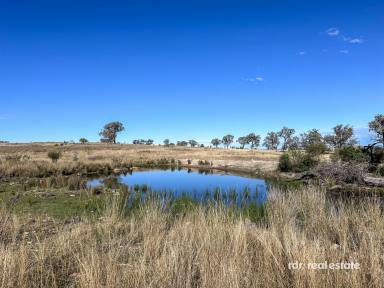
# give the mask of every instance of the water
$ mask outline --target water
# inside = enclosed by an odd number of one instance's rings
[[[148,170],[144,171],[135,171],[131,174],[117,176],[114,180],[119,183],[127,185],[134,191],[142,191],[145,186],[145,192],[151,191],[155,193],[172,193],[172,196],[177,198],[183,195],[188,196],[198,201],[203,201],[211,199],[219,199],[225,202],[236,202],[236,203],[256,201],[258,203],[264,203],[267,198],[267,183],[262,179],[251,178],[223,173],[217,172],[205,172],[190,170]],[[112,179],[110,178],[101,178],[88,181],[88,186],[92,187],[100,185]]]

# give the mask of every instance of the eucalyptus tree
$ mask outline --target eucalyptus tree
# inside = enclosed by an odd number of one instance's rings
[[[225,135],[222,139],[222,142],[224,146],[228,149],[231,144],[233,143],[234,137],[233,135],[229,134]]]
[[[188,142],[186,141],[177,141],[177,144],[175,145],[180,146],[187,146],[188,144]]]
[[[277,150],[279,143],[280,145],[279,136],[277,132],[268,132],[264,140],[263,145],[264,146],[269,150]]]
[[[300,149],[300,138],[298,136],[295,136],[291,137],[287,140],[286,145],[286,149],[291,150],[296,150]]]
[[[286,127],[284,126],[278,133],[278,137],[279,137],[283,139],[282,146],[282,150],[284,151],[288,149],[289,147],[290,142],[292,142],[292,137],[294,134],[295,133],[295,129]]]
[[[250,144],[251,149],[257,148],[260,144],[261,137],[259,136],[261,135],[256,135],[255,133],[251,133],[246,136],[248,143],[249,144]]]
[[[125,128],[121,122],[115,121],[116,122],[111,122],[105,125],[102,130],[99,134],[102,138],[101,141],[104,142],[112,143],[116,144],[117,133],[124,131]]]
[[[216,148],[218,148],[218,146],[222,143],[220,139],[216,138],[215,138],[211,140],[211,144]]]
[[[241,149],[244,149],[245,145],[249,144],[249,142],[247,136],[242,136],[238,138],[237,141],[240,145]]]
[[[81,144],[85,144],[89,142],[86,138],[80,138],[79,141]]]
[[[326,143],[335,148],[341,148],[347,146],[355,145],[357,142],[355,138],[354,137],[354,133],[353,128],[349,125],[344,125],[340,124],[333,127],[333,133],[325,136],[324,139]]]
[[[192,139],[193,140],[189,140],[188,142],[191,147],[194,147],[198,145],[198,142]]]
[[[381,143],[383,146],[384,149],[384,116],[383,114],[379,114],[375,116],[373,120],[369,122],[369,130],[375,133],[375,135],[374,139],[377,143]]]
[[[169,146],[170,144],[170,140],[169,139],[165,139],[163,142],[164,146]]]
[[[305,149],[309,146],[316,144],[320,144],[324,143],[324,139],[318,129],[312,129],[300,135],[301,138],[300,143],[301,147]]]

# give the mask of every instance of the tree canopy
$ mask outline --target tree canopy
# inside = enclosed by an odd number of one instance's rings
[[[371,122],[369,122],[369,130],[375,133],[375,137],[374,140],[382,144],[384,148],[384,115],[382,114],[377,114]]]
[[[101,141],[104,142],[112,143],[116,144],[117,133],[124,131],[125,128],[121,122],[115,121],[117,122],[111,122],[107,124],[103,127],[103,130],[98,134],[103,137],[102,138]]]
[[[352,127],[350,125],[346,125],[338,124],[340,125],[336,125],[333,129],[333,133],[325,136],[324,139],[326,143],[335,148],[341,148],[345,146],[352,145],[356,144],[356,139],[352,136],[354,136],[354,132]]]

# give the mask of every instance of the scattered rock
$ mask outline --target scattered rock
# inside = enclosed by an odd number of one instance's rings
[[[381,178],[369,176],[365,176],[364,179],[365,184],[370,185],[368,186],[384,187],[384,178]]]

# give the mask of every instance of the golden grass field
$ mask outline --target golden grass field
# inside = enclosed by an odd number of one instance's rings
[[[276,169],[279,157],[282,152],[262,150],[198,148],[136,145],[87,144],[69,144],[62,146],[52,143],[36,143],[34,144],[0,144],[0,170],[6,171],[11,175],[15,174],[14,171],[22,171],[18,174],[29,176],[27,170],[39,172],[37,170],[73,169],[75,166],[93,164],[109,164],[113,166],[118,163],[129,163],[133,161],[147,161],[165,158],[179,160],[185,165],[189,159],[192,165],[197,165],[199,160],[212,162],[214,167],[222,167],[233,168],[248,171],[272,171]],[[48,151],[59,151],[63,154],[58,163],[53,164],[47,156]],[[18,161],[5,161],[11,159],[16,156],[21,157]]]
[[[275,186],[270,188],[265,206],[246,209],[219,205],[188,205],[176,214],[171,206],[165,208],[154,200],[146,201],[127,213],[125,196],[132,192],[126,187],[106,190],[101,196],[94,195],[91,190],[80,185],[86,178],[76,175],[81,171],[100,171],[109,166],[109,171],[127,165],[156,162],[160,159],[173,159],[185,165],[191,160],[191,165],[198,165],[199,160],[212,162],[214,167],[231,168],[246,171],[275,171],[281,152],[253,150],[169,147],[136,145],[76,144],[35,143],[31,144],[0,144],[0,287],[220,287],[383,287],[384,267],[384,220],[381,202],[376,198],[364,198],[344,200],[329,199],[324,187],[305,186],[281,190]],[[305,268],[296,270],[288,268],[291,262],[310,263],[359,263],[359,269],[350,270],[314,269]],[[60,151],[62,156],[56,164],[47,157],[49,151]]]
[[[96,220],[84,218],[79,221],[64,223],[43,217],[32,219],[26,215],[16,215],[8,208],[2,208],[0,214],[0,287],[213,287],[382,287],[384,274],[384,221],[381,207],[377,201],[367,199],[359,203],[328,202],[323,190],[311,187],[286,193],[272,189],[269,194],[270,199],[267,205],[267,217],[252,222],[241,215],[230,213],[223,206],[207,209],[199,206],[176,218],[153,203],[147,203],[134,214],[125,217],[121,212],[117,195],[111,197],[102,216]],[[360,264],[359,270],[314,270],[308,269],[290,270],[288,264],[296,261],[304,263],[327,263],[353,262]]]

